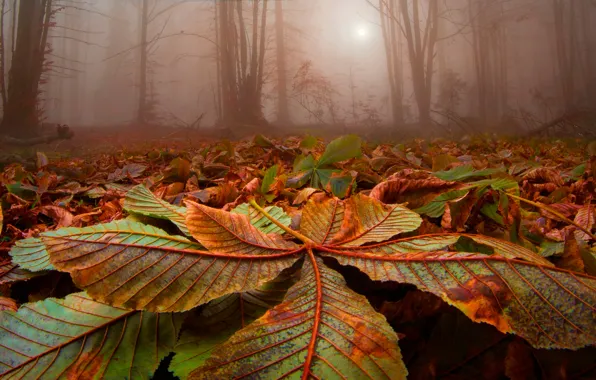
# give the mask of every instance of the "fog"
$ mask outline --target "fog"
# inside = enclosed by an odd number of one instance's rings
[[[304,125],[342,126],[343,130],[362,128],[407,128],[413,125],[458,129],[499,130],[507,120],[511,132],[529,131],[573,110],[591,108],[596,91],[594,42],[595,0],[418,0],[339,0],[237,1],[113,0],[32,0],[40,9],[5,0],[3,6],[4,131],[25,117],[7,116],[12,87],[22,86],[13,70],[21,44],[34,43],[20,35],[21,12],[41,12],[42,29],[47,31],[35,112],[35,120],[67,124],[76,127],[132,124],[206,128],[214,127],[239,128],[248,125],[275,125],[279,128]]]

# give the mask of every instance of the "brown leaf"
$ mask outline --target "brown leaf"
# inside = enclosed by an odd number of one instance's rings
[[[562,186],[564,183],[559,171],[551,168],[541,167],[532,169],[525,173],[523,177],[524,180],[527,180],[533,183],[551,183],[557,186]]]
[[[554,261],[557,266],[561,268],[566,269],[577,272],[584,273],[585,271],[585,265],[580,253],[580,248],[578,242],[573,234],[567,231],[567,235],[565,239],[564,249],[563,254],[559,257],[554,258]]]
[[[242,192],[244,193],[251,194],[255,194],[261,186],[261,182],[259,178],[254,178],[242,188]]]
[[[596,205],[592,204],[587,204],[579,209],[575,217],[574,222],[583,227],[590,232],[596,224]],[[576,239],[586,241],[588,241],[592,238],[587,234],[579,229],[574,232]]]
[[[452,189],[459,186],[456,182],[447,182],[435,177],[429,177],[422,179],[399,178],[392,176],[393,177],[375,186],[370,193],[370,197],[377,199],[385,203],[403,203],[408,202],[408,207],[412,208],[418,208],[432,200],[440,193],[448,189]]]
[[[57,228],[64,227],[70,227],[73,223],[73,215],[67,210],[61,207],[49,205],[47,206],[43,206],[40,210],[40,212],[49,217],[52,218]]]
[[[0,296],[0,312],[9,310],[16,311],[18,308],[16,303],[15,300],[11,299],[12,298],[4,297]]]

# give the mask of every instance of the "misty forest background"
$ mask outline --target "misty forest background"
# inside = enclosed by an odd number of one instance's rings
[[[42,122],[66,123],[72,127],[134,125],[172,126],[207,129],[215,126],[236,130],[275,124],[280,130],[300,126],[341,126],[342,131],[405,130],[421,131],[527,133],[549,125],[563,117],[590,124],[589,111],[596,98],[596,0],[290,0],[286,1],[62,0],[1,0],[0,89],[3,115],[0,134],[22,137],[36,135]]]

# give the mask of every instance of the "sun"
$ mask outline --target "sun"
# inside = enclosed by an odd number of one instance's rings
[[[367,27],[363,25],[359,25],[358,27],[357,25],[354,31],[355,33],[355,37],[361,40],[363,40],[367,38],[369,34],[369,31]]]

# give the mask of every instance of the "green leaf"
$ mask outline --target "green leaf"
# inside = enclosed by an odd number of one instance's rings
[[[274,233],[283,234],[285,231],[270,220],[249,204],[247,203],[243,203],[231,211],[232,213],[241,214],[249,216],[252,225],[261,231],[267,234]],[[264,208],[273,218],[285,226],[289,226],[292,220],[290,216],[285,213],[283,209],[277,206],[269,206]]]
[[[500,169],[491,169],[475,170],[472,165],[462,165],[453,168],[447,171],[440,171],[433,173],[433,175],[443,180],[448,181],[459,181],[474,177],[484,177],[503,171]]]
[[[326,148],[325,151],[319,160],[317,166],[320,167],[347,160],[353,158],[360,157],[362,153],[361,150],[361,139],[355,135],[346,135],[338,138],[329,143]]]
[[[578,349],[596,343],[596,318],[594,313],[596,278],[573,272],[525,261],[508,259],[498,255],[458,252],[378,253],[368,252],[365,246],[358,253],[326,252],[325,256],[333,257],[342,265],[354,266],[376,281],[393,281],[412,284],[421,290],[435,294],[451,305],[456,307],[474,321],[488,323],[504,333],[514,333],[529,341],[534,348],[561,348]]]
[[[286,181],[286,185],[293,188],[299,188],[305,185],[311,179],[313,172],[313,170],[309,170],[307,171],[301,172],[293,175]]]
[[[64,300],[52,298],[37,302],[23,305],[17,312],[9,311],[0,311],[0,375],[4,378],[23,378],[150,379],[161,361],[173,349],[182,319],[171,313],[162,314],[134,311],[114,307],[93,300],[84,293],[70,294]]]
[[[329,182],[333,175],[341,173],[341,171],[336,169],[324,169],[316,168],[314,170],[312,179],[311,183],[311,187],[319,188],[323,188],[327,186]]]
[[[328,182],[328,186],[332,194],[337,197],[343,199],[349,194],[351,186],[355,179],[349,174],[344,175],[340,175],[332,176]]]
[[[174,350],[175,355],[169,367],[170,371],[183,380],[187,378],[191,371],[200,366],[210,357],[214,348],[227,340],[236,332],[260,317],[273,307],[282,301],[287,291],[296,282],[296,276],[285,273],[282,273],[279,277],[257,289],[243,293],[236,293],[224,296],[214,300],[207,304],[196,317],[188,318],[187,323]]]
[[[306,149],[311,149],[315,147],[317,145],[318,141],[315,137],[311,135],[306,135],[302,140],[300,144],[300,147]]]
[[[316,163],[314,157],[311,155],[309,155],[296,162],[293,169],[294,172],[300,172],[312,169],[315,167]]]
[[[185,220],[186,214],[186,207],[176,206],[156,197],[152,192],[143,185],[139,185],[134,187],[126,193],[123,208],[128,212],[170,221],[176,225],[185,236],[190,236]]]
[[[441,194],[436,197],[429,203],[421,207],[414,210],[420,214],[427,215],[434,218],[439,217],[444,213],[447,202],[456,200],[466,196],[470,190],[462,189],[460,190],[453,190],[445,192]]]
[[[555,242],[546,240],[541,243],[540,250],[540,255],[543,257],[550,257],[554,255],[559,255],[563,254],[565,247],[565,242]]]
[[[54,266],[51,264],[49,255],[41,239],[39,238],[30,238],[26,239],[18,240],[9,252],[12,258],[12,262],[18,265],[22,268],[34,272],[50,270],[55,270]]]
[[[312,256],[304,264],[300,281],[289,290],[283,302],[250,325],[234,334],[226,343],[218,347],[204,365],[190,375],[195,379],[225,379],[240,378],[271,379],[276,378],[361,379],[405,379],[407,374],[397,342],[397,335],[383,316],[375,311],[365,297],[349,289],[340,274],[326,267],[321,260]]]
[[[570,176],[570,179],[576,181],[584,175],[586,168],[586,163],[582,163],[573,169]]]
[[[480,211],[480,212],[494,221],[501,225],[504,225],[504,221],[502,216],[498,214],[498,205],[495,203],[485,203],[482,207]]]
[[[5,186],[8,192],[26,200],[30,200],[34,199],[36,195],[37,187],[35,186],[24,185],[19,182],[11,184],[6,184]]]
[[[259,134],[255,136],[253,141],[255,145],[265,148],[268,148],[275,147],[275,144],[269,139],[261,134]]]
[[[261,193],[263,194],[267,194],[270,190],[271,186],[274,182],[276,178],[278,171],[278,165],[275,165],[271,167],[266,171],[262,181],[261,188]]]
[[[298,258],[292,255],[293,244],[282,240],[279,235],[265,235],[249,224],[248,217],[226,213],[230,218],[225,222],[226,228],[236,228],[252,235],[242,240],[232,234],[222,234],[221,226],[211,218],[217,218],[223,211],[215,210],[202,218],[194,210],[187,212],[187,220],[191,220],[189,231],[212,248],[218,246],[221,252],[208,252],[199,244],[179,236],[172,236],[157,228],[125,220],[82,228],[67,228],[42,233],[38,239],[31,242],[38,244],[37,251],[49,254],[52,265],[58,270],[70,273],[75,284],[99,301],[128,308],[163,312],[168,311],[185,311],[229,293],[254,289],[264,283],[273,279],[284,269],[291,266]],[[204,228],[206,233],[196,231]]]
[[[513,178],[501,177],[503,178],[499,178],[487,179],[478,181],[470,183],[467,185],[479,187],[485,186],[489,186],[495,190],[500,191],[498,190],[518,189],[519,187],[518,182]]]

